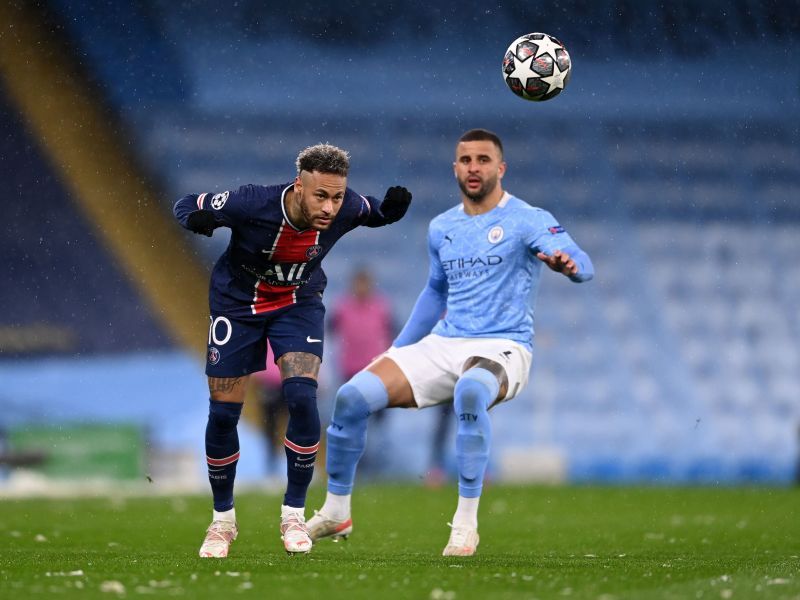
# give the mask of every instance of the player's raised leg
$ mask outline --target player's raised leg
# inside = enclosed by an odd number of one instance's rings
[[[457,420],[456,453],[459,475],[459,496],[457,508],[452,521],[450,538],[442,554],[446,556],[470,556],[474,554],[478,545],[478,507],[491,446],[491,426],[488,409],[497,398],[506,393],[507,385],[503,386],[505,373],[500,365],[486,359],[469,359],[466,369],[457,382],[454,391],[454,410]]]
[[[209,386],[211,397],[205,440],[209,480],[212,490],[214,507],[211,525],[207,529],[206,536],[199,552],[199,557],[223,558],[228,555],[229,548],[238,533],[234,504],[234,483],[239,455],[239,442],[237,426],[242,410],[247,377],[223,378],[209,377]]]
[[[287,486],[281,510],[281,522],[280,529],[285,549],[289,554],[309,552],[313,544],[307,529],[304,510],[307,491],[313,477],[314,467],[320,439],[320,424],[317,403],[317,376],[320,364],[320,357],[306,352],[290,352],[280,357],[278,362],[283,378],[282,388],[289,415],[284,445],[287,461]]]
[[[309,532],[313,540],[331,536],[335,540],[341,537],[346,537],[352,532],[351,497],[357,464],[364,451],[366,444],[368,418],[373,413],[388,407],[409,407],[416,406],[411,388],[403,373],[391,359],[381,358],[340,387],[336,395],[333,413],[327,432],[327,455],[328,489],[324,505],[309,521]]]

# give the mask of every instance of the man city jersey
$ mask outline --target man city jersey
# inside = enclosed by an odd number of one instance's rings
[[[189,195],[178,201],[174,208],[175,215],[184,227],[191,212],[204,209],[213,211],[218,225],[229,227],[232,231],[229,244],[213,269],[210,286],[210,304],[213,312],[223,312],[232,316],[245,316],[269,312],[295,303],[299,300],[323,292],[327,282],[320,262],[339,238],[359,225],[378,226],[386,224],[378,209],[380,202],[374,198],[361,196],[347,187],[339,212],[327,230],[299,229],[288,219],[283,202],[286,192],[293,187],[293,183],[272,186],[246,185],[236,190],[215,194]]]
[[[548,211],[531,206],[506,192],[499,204],[488,213],[469,216],[460,204],[433,219],[429,229],[430,279],[447,282],[446,315],[433,329],[432,333],[448,337],[499,337],[513,340],[532,350],[533,324],[533,307],[529,299],[536,294],[544,264],[535,256],[539,251],[549,255],[559,249],[574,255],[586,256]],[[588,264],[573,279],[580,282],[592,277],[591,262],[585,257]]]

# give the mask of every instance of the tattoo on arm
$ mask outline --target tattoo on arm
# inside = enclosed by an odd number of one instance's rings
[[[316,380],[318,375],[321,361],[320,358],[313,354],[302,352],[288,352],[279,359],[279,366],[282,379],[293,377],[308,377]]]

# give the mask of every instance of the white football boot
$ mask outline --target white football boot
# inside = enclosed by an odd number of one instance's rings
[[[316,541],[325,537],[331,537],[333,542],[337,542],[341,539],[347,539],[352,532],[353,528],[352,517],[342,521],[335,520],[328,517],[323,513],[316,510],[314,516],[308,521],[308,529],[311,540]]]
[[[286,552],[291,555],[296,554],[306,554],[312,549],[312,539],[310,538],[304,516],[296,512],[288,512],[282,514],[280,527],[281,535]]]
[[[238,528],[236,522],[225,520],[216,520],[211,523],[207,530],[205,539],[199,551],[199,556],[205,558],[224,558],[228,556],[229,547],[236,538],[238,534]]]
[[[443,556],[471,556],[475,554],[479,541],[479,536],[476,528],[465,526],[448,524],[451,528],[451,533],[447,544],[442,553]]]

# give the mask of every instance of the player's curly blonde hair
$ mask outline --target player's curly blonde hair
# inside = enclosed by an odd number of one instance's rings
[[[296,160],[296,165],[298,174],[302,171],[327,173],[334,174],[346,177],[349,169],[349,154],[345,151],[335,146],[325,143],[320,143],[306,148],[300,152]]]

